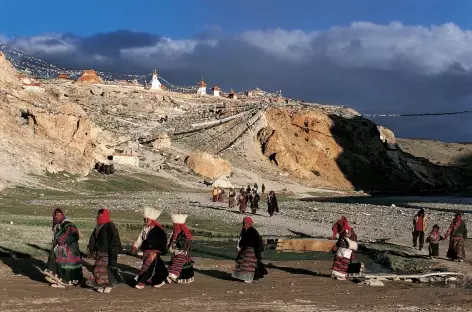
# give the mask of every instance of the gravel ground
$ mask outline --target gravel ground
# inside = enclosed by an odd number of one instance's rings
[[[425,207],[428,217],[428,230],[435,224],[439,224],[444,234],[453,217],[455,211],[459,210],[465,213],[464,219],[468,222],[467,217],[472,210],[472,201],[466,198],[450,197],[387,197],[383,198],[358,197],[317,198],[300,200],[294,199],[279,202],[280,214],[270,218],[267,213],[265,203],[262,201],[257,215],[252,216],[262,236],[296,236],[300,233],[317,237],[329,237],[331,233],[331,226],[342,215],[346,215],[354,227],[361,241],[371,241],[379,239],[388,239],[411,236],[412,218],[420,207]],[[227,224],[240,224],[243,218],[234,210],[230,210],[225,203],[213,203],[206,194],[167,192],[138,192],[130,195],[126,194],[118,194],[96,199],[58,200],[32,200],[27,203],[35,205],[82,206],[105,206],[113,210],[124,210],[140,212],[142,205],[150,205],[162,210],[166,213],[186,213],[201,219],[219,220]]]

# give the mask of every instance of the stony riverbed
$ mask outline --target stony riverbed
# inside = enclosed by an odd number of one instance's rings
[[[301,200],[296,198],[285,198],[279,201],[280,213],[270,218],[266,210],[265,201],[261,202],[259,210],[253,218],[261,234],[265,236],[300,236],[329,237],[331,233],[331,226],[342,215],[346,215],[354,227],[361,241],[372,241],[380,239],[395,239],[411,236],[412,219],[419,208],[424,207],[428,216],[428,230],[435,224],[440,224],[441,232],[445,232],[456,210],[465,212],[464,218],[468,223],[468,214],[472,209],[472,203],[466,198],[448,197],[409,197],[405,198],[399,197],[372,198],[368,197],[333,197],[331,198],[305,198]],[[186,213],[197,218],[215,220],[227,224],[241,224],[242,217],[237,210],[227,208],[227,203],[213,203],[207,194],[197,193],[162,192],[155,192],[140,192],[129,194],[114,194],[98,198],[67,200],[30,200],[27,204],[57,206],[95,206],[99,208],[104,206],[114,210],[124,210],[140,212],[143,205],[148,205],[156,207],[166,213]]]

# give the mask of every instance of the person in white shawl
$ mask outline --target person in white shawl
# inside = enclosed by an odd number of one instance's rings
[[[135,287],[142,290],[147,284],[157,287],[163,286],[168,276],[167,268],[161,258],[161,256],[167,254],[167,236],[161,224],[156,221],[162,212],[148,206],[144,208],[143,216],[144,218],[144,226],[134,245],[132,250],[135,254],[139,248],[143,251],[143,263],[136,279],[137,283]]]
[[[349,223],[347,218],[344,216],[334,224],[333,229],[333,235],[334,239],[338,232],[339,236],[336,245],[334,249],[335,255],[334,262],[332,268],[332,276],[339,280],[346,280],[347,275],[348,271],[349,265],[354,258],[354,252],[358,249],[357,240],[357,236],[354,231],[352,227]]]

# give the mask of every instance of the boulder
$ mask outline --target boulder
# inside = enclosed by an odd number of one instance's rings
[[[160,133],[157,137],[152,143],[152,145],[154,150],[158,150],[168,148],[172,147],[171,146],[171,142],[170,138],[167,133]]]
[[[199,175],[207,178],[214,179],[224,175],[228,176],[232,173],[232,168],[231,164],[227,161],[223,159],[215,157],[207,153],[203,152],[197,152],[189,155],[186,161],[187,166],[194,172]]]
[[[381,281],[377,279],[369,279],[360,283],[359,285],[364,285],[376,287],[381,287],[386,285]]]

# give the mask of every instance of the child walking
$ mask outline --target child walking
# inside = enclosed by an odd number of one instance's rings
[[[439,242],[444,239],[443,238],[440,234],[439,230],[439,226],[435,223],[432,230],[429,234],[426,241],[429,243],[429,256],[433,259],[437,258],[439,253]]]

